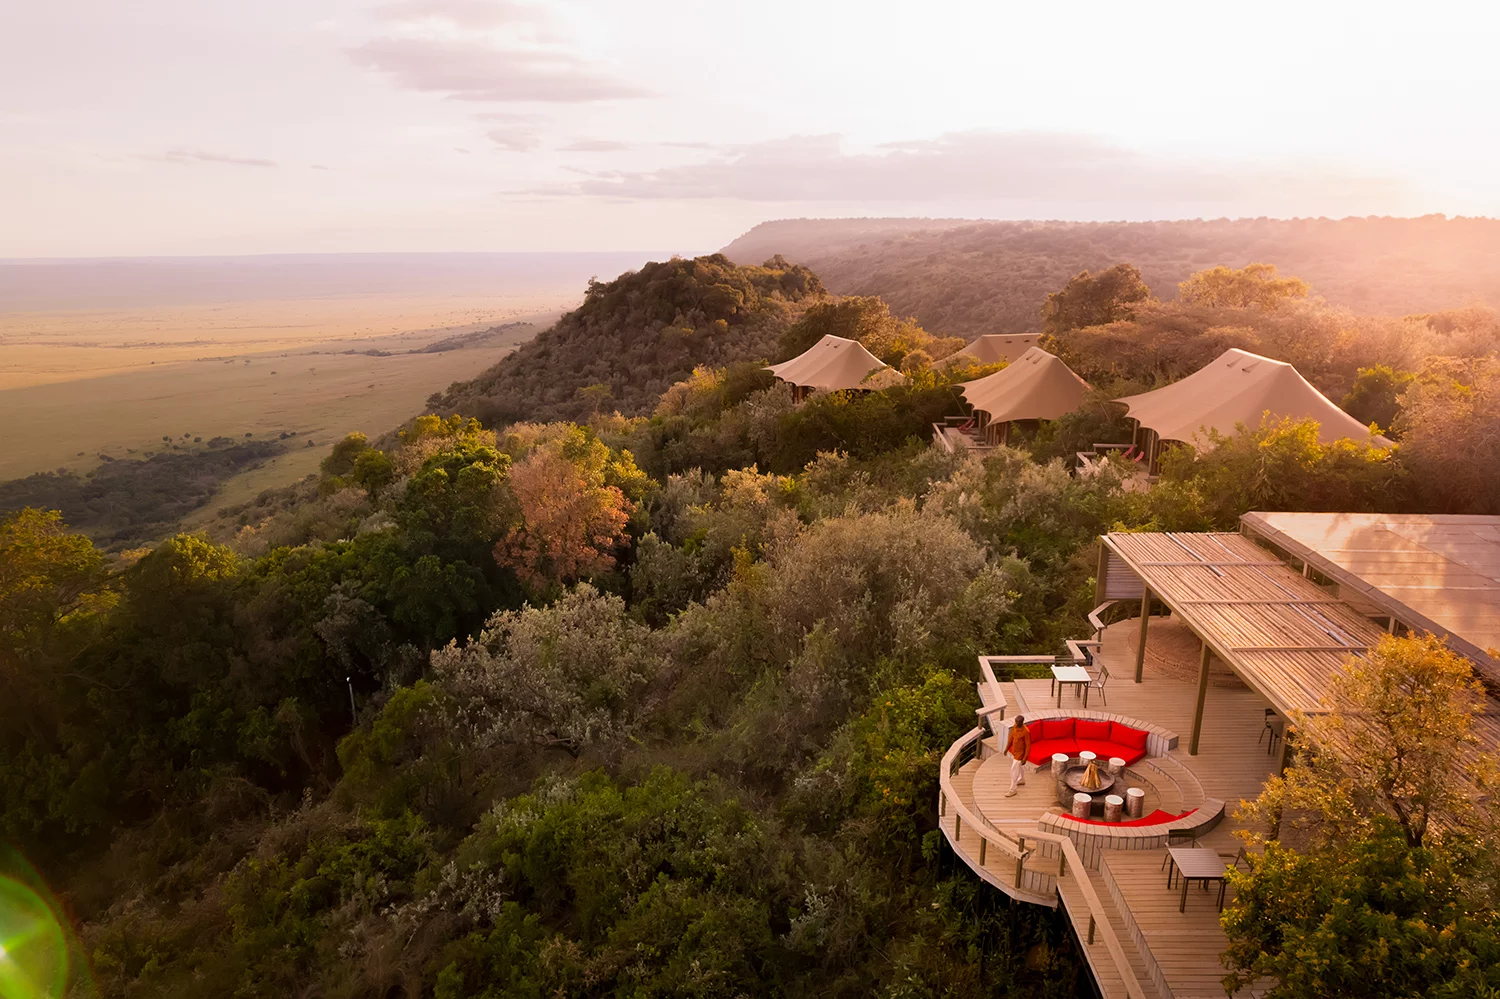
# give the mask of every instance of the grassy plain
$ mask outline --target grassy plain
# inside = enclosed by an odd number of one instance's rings
[[[86,469],[98,464],[100,455],[137,458],[164,445],[163,437],[274,437],[296,431],[295,450],[232,483],[219,500],[292,481],[313,469],[332,441],[355,429],[378,435],[419,411],[428,395],[481,370],[539,331],[573,302],[554,293],[533,296],[391,297],[285,300],[19,313],[0,316],[0,421],[9,431],[0,456],[0,480],[57,468]],[[453,349],[411,354],[452,337],[505,325],[505,329]]]

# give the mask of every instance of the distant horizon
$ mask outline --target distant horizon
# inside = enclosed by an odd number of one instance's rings
[[[753,224],[714,248],[684,249],[599,248],[569,249],[452,249],[330,250],[273,250],[246,252],[116,254],[37,256],[0,256],[0,266],[44,264],[173,261],[239,260],[306,258],[477,257],[513,257],[611,255],[645,255],[651,258],[694,257],[716,253],[757,228],[783,223],[814,222],[1030,223],[1072,225],[1146,225],[1176,223],[1272,222],[1376,220],[1411,221],[1438,219],[1445,221],[1500,221],[1500,215],[1450,214],[1442,211],[1417,214],[1287,215],[1166,217],[1138,219],[1104,218],[1083,219],[1033,216],[891,215],[810,215],[767,218]]]

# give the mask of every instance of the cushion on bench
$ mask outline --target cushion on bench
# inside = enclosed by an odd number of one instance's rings
[[[1062,718],[1058,719],[1048,718],[1042,720],[1042,737],[1047,740],[1062,739],[1071,739],[1075,737],[1075,721],[1071,718]]]
[[[1104,825],[1115,827],[1138,827],[1162,824],[1186,817],[1198,809],[1194,808],[1177,815],[1158,809],[1143,818],[1117,822],[1112,822],[1096,819],[1082,819],[1065,812],[1061,813],[1061,817],[1085,824]]]
[[[1109,741],[1121,746],[1142,751],[1146,751],[1147,745],[1148,733],[1144,730],[1137,729],[1117,722],[1110,722],[1111,732]]]
[[[1091,740],[1101,742],[1111,742],[1111,722],[1107,720],[1076,719],[1075,735],[1078,740]]]

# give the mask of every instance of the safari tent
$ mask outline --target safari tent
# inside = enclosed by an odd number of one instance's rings
[[[935,362],[943,366],[964,362],[986,365],[1002,362],[1013,363],[1030,349],[1038,345],[1039,335],[1034,333],[990,334],[982,335],[962,349]]]
[[[1344,438],[1367,440],[1370,431],[1311,385],[1291,364],[1232,347],[1199,371],[1160,389],[1115,400],[1127,406],[1127,415],[1137,422],[1137,445],[1143,448],[1154,466],[1161,440],[1183,441],[1203,451],[1210,446],[1210,431],[1231,435],[1239,424],[1257,428],[1267,413],[1274,418],[1316,419],[1320,425],[1319,439],[1325,443]],[[1389,440],[1376,436],[1376,442],[1388,446]]]
[[[1037,347],[1031,347],[1005,369],[959,386],[960,391],[979,417],[986,439],[992,443],[999,442],[1015,420],[1053,420],[1078,408],[1091,388],[1059,358]]]
[[[868,390],[887,388],[902,381],[903,377],[899,372],[882,362],[857,341],[826,334],[808,350],[792,359],[767,367],[778,379],[793,385],[795,397],[800,400],[814,390],[833,391],[853,389]]]

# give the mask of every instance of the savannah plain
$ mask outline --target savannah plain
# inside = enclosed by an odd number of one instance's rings
[[[428,396],[491,365],[576,303],[589,276],[634,263],[623,254],[562,254],[514,260],[499,254],[420,259],[349,258],[338,268],[323,260],[222,259],[207,267],[201,262],[0,263],[0,419],[11,432],[0,454],[0,481],[60,468],[85,473],[105,459],[143,458],[168,446],[218,437],[285,440],[288,451],[229,482],[204,514],[311,473],[332,442],[355,429],[377,436],[419,411]]]

